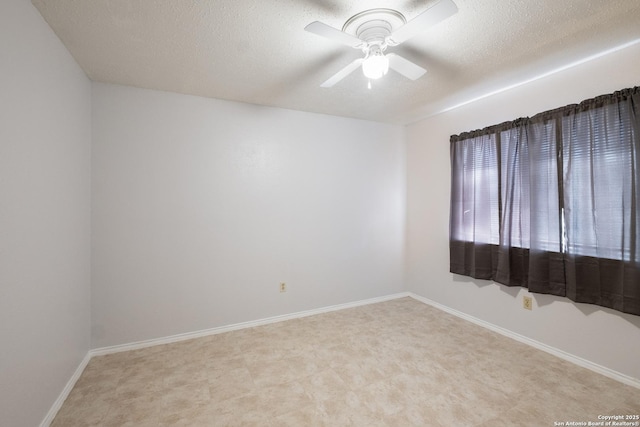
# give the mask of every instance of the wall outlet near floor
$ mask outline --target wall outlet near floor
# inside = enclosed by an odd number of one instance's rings
[[[528,296],[523,296],[523,308],[528,310],[532,310],[532,297]]]
[[[286,292],[286,283],[282,282],[280,284],[279,290],[280,288],[280,292]]]

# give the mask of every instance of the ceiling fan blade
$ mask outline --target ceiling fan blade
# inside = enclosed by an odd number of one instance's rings
[[[440,0],[440,1],[398,29],[389,36],[388,41],[389,45],[397,45],[415,36],[421,32],[455,14],[458,10],[456,4],[451,0]]]
[[[331,87],[346,77],[358,68],[359,68],[364,60],[363,58],[358,58],[345,67],[337,73],[321,84],[321,87],[327,88]]]
[[[389,59],[389,67],[404,76],[412,80],[416,80],[426,73],[425,69],[406,59],[394,53],[390,53],[385,56]]]
[[[328,25],[318,21],[314,21],[303,28],[307,31],[315,34],[338,42],[354,48],[360,48],[364,43],[361,39],[334,28]]]

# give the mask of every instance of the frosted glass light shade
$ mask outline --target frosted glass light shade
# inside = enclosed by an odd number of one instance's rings
[[[370,79],[377,79],[387,74],[389,67],[389,62],[388,58],[381,53],[377,54],[373,54],[367,57],[362,64],[362,69],[365,76]]]

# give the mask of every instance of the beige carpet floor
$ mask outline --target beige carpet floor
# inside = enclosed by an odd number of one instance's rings
[[[378,426],[554,426],[569,422],[597,422],[600,415],[640,415],[640,390],[615,381],[465,321],[410,298],[394,300],[186,341],[92,358],[53,422],[54,427],[91,426],[357,426],[361,427]]]

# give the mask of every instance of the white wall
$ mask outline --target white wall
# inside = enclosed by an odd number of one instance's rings
[[[92,346],[96,348],[188,332],[395,293],[403,290],[404,225],[405,209],[404,129],[398,126],[103,84],[93,84],[93,191]],[[279,282],[287,282],[287,293],[279,293]]]
[[[90,82],[30,2],[23,0],[3,0],[0,4],[0,425],[14,427],[39,425],[90,347],[90,129],[91,87]]]
[[[487,281],[474,280],[449,273],[448,234],[450,175],[449,150],[449,136],[526,116],[625,88],[640,85],[640,44],[517,88],[424,120],[407,128],[407,240],[406,279],[409,290],[444,305],[640,380],[640,317],[628,315],[591,305],[576,304],[567,299],[534,294],[535,305],[533,311],[522,310],[522,296],[525,291],[520,288],[510,288]]]

